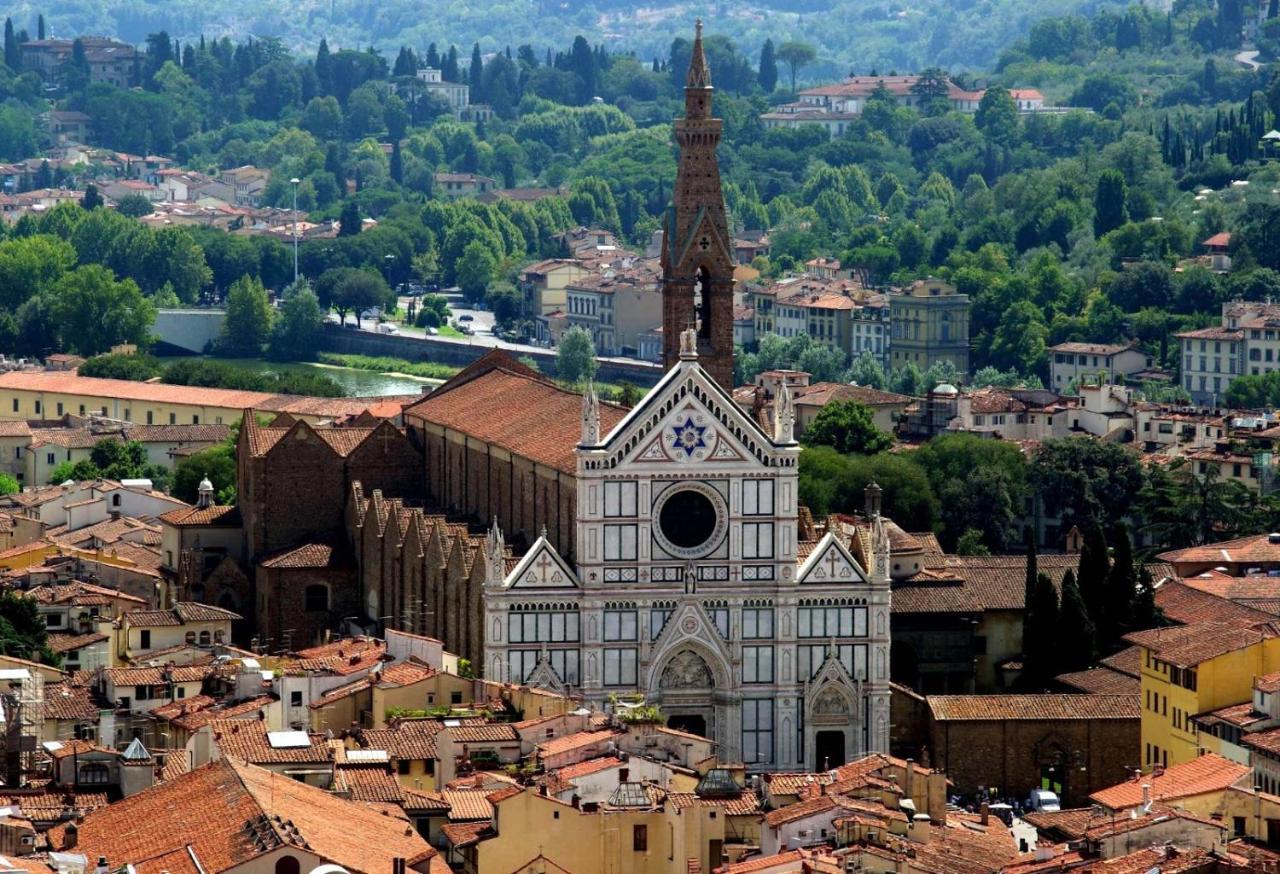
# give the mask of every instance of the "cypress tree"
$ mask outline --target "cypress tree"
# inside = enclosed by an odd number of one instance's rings
[[[359,207],[354,199],[348,199],[344,203],[340,213],[339,228],[338,236],[343,237],[354,236],[360,234],[362,227],[362,221]]]
[[[1024,609],[1029,608],[1033,599],[1038,572],[1036,546],[1034,528],[1028,527],[1025,537],[1026,550],[1027,556],[1026,561],[1024,585]]]
[[[1083,670],[1092,667],[1097,653],[1097,640],[1096,629],[1074,576],[1068,569],[1063,579],[1061,605],[1058,623],[1059,636],[1056,650],[1059,672]]]
[[[332,64],[327,41],[322,37],[318,47],[314,67],[321,94],[328,95],[332,93]]]
[[[389,163],[389,173],[392,179],[398,184],[403,184],[403,162],[400,144],[398,140],[393,143],[392,151]]]
[[[761,51],[758,74],[758,82],[765,94],[770,94],[775,90],[778,77],[778,71],[774,45],[771,39],[766,39]]]
[[[451,45],[442,65],[442,77],[445,81],[456,82],[460,81],[460,70],[459,66],[457,48]]]
[[[1268,7],[1267,16],[1268,19],[1273,19],[1280,15],[1280,0],[1270,0]]]
[[[1110,566],[1105,539],[1101,526],[1096,520],[1090,520],[1085,527],[1083,542],[1077,572],[1077,580],[1086,605],[1092,613],[1096,614],[1102,608],[1103,600],[1102,596],[1110,570]]]
[[[478,41],[473,47],[468,75],[468,82],[470,87],[473,102],[484,102],[480,99],[482,90],[483,62],[479,47]]]
[[[1056,662],[1054,655],[1058,640],[1059,608],[1058,594],[1047,574],[1039,573],[1037,577],[1031,600],[1024,615],[1023,681],[1026,688],[1043,688],[1053,676]]]
[[[1124,177],[1118,170],[1108,169],[1100,174],[1097,184],[1094,203],[1095,210],[1094,221],[1095,237],[1101,237],[1108,232],[1123,225],[1128,219],[1126,204],[1127,189]]]
[[[437,70],[441,67],[441,59],[435,43],[434,42],[429,44],[426,57],[426,65]]]
[[[6,18],[4,28],[4,62],[12,70],[16,72],[20,66],[20,53],[16,36],[11,18]]]
[[[1102,610],[1097,613],[1098,639],[1100,646],[1109,650],[1118,648],[1121,635],[1132,626],[1137,586],[1131,541],[1128,528],[1124,523],[1118,523],[1113,530],[1112,564],[1105,587]]]
[[[37,28],[37,39],[42,41],[46,39],[46,26],[45,19],[42,13],[38,15]]]

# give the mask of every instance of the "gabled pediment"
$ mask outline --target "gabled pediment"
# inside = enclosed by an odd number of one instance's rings
[[[682,246],[674,263],[679,266],[691,262],[696,263],[700,252],[714,252],[719,254],[721,261],[732,261],[731,250],[726,241],[721,234],[709,210],[704,205],[690,227],[690,231]]]
[[[615,467],[624,461],[658,465],[743,463],[774,467],[781,456],[771,439],[754,419],[744,410],[694,361],[684,361],[666,374],[662,381],[592,451],[597,457],[604,454],[604,466]]]
[[[566,686],[550,663],[544,646],[536,665],[524,683],[527,687],[542,689],[560,695],[566,695]]]
[[[507,577],[504,584],[508,588],[548,588],[559,589],[579,587],[579,582],[574,572],[543,535],[539,538]]]
[[[691,648],[708,668],[717,682],[727,682],[727,667],[730,661],[727,644],[705,609],[693,599],[686,597],[677,606],[653,644],[651,662],[659,669],[654,678],[657,683],[670,661],[683,651]]]
[[[828,532],[802,565],[797,579],[799,584],[870,584],[867,574],[849,550],[833,532]]]

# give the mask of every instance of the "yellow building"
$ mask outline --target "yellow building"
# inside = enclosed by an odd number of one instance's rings
[[[530,318],[558,311],[565,312],[567,305],[567,295],[566,288],[569,284],[587,276],[589,271],[581,261],[574,259],[548,259],[528,266],[520,274],[520,289],[524,297],[525,312]]]
[[[720,865],[725,835],[725,818],[717,806],[679,808],[669,802],[650,802],[651,789],[637,783],[622,783],[608,804],[577,807],[530,791],[509,790],[490,796],[494,809],[492,827],[480,830],[472,839],[454,842],[450,861],[467,874],[507,874],[525,869],[540,858],[559,867],[546,869],[576,872],[609,871],[619,874],[664,874],[694,869],[693,860],[701,866],[697,870],[710,871]]]
[[[916,281],[903,292],[889,295],[891,336],[890,347],[890,365],[894,370],[914,362],[922,371],[942,361],[950,361],[962,377],[969,372],[969,338],[970,302],[967,294],[958,293],[955,286],[937,279],[929,278]]]
[[[1251,700],[1254,677],[1280,670],[1280,638],[1257,628],[1214,622],[1201,623],[1148,630],[1128,635],[1126,639],[1141,648],[1140,667],[1142,713],[1141,729],[1142,761],[1145,766],[1168,766],[1191,761],[1200,754],[1194,715]]]
[[[284,412],[312,423],[357,415],[392,398],[322,398],[273,394],[261,392],[86,377],[63,371],[14,371],[0,374],[0,422],[59,418],[66,414],[83,415],[97,414],[108,418],[149,425],[232,424],[240,419],[244,410],[251,408],[266,414]]]

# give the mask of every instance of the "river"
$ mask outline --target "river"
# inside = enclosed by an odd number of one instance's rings
[[[216,359],[216,360],[261,373],[302,372],[321,374],[332,379],[340,385],[347,396],[378,396],[419,394],[441,381],[403,374],[385,373],[314,363],[288,363],[272,362],[261,359]],[[183,360],[176,357],[166,358],[160,359],[165,362]]]

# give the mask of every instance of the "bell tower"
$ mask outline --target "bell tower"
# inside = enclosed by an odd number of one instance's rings
[[[702,42],[702,22],[698,21],[685,88],[686,114],[673,125],[680,154],[672,201],[665,214],[661,263],[663,274],[663,364],[670,369],[680,358],[680,335],[684,330],[696,329],[698,362],[729,392],[733,387],[733,258],[716,152],[724,123],[711,115],[713,89]]]

